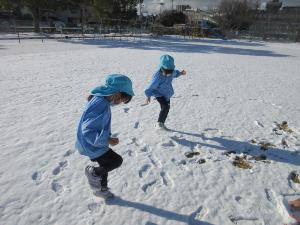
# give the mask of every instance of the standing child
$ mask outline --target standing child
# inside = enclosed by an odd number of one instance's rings
[[[159,70],[154,74],[150,85],[145,91],[145,95],[147,96],[146,103],[149,104],[151,100],[151,96],[155,97],[159,103],[161,108],[158,119],[156,127],[159,129],[167,130],[167,127],[165,126],[165,122],[169,112],[170,106],[170,98],[173,96],[174,92],[172,84],[173,79],[178,77],[181,75],[186,75],[186,72],[184,70],[182,71],[175,70],[174,59],[169,55],[162,55],[160,58]]]
[[[119,139],[111,137],[111,105],[117,105],[123,103],[128,103],[134,95],[131,81],[127,76],[119,74],[115,74],[106,76],[105,85],[100,86],[91,91],[91,94],[88,98],[88,103],[84,111],[81,116],[77,132],[77,136],[76,147],[80,154],[84,155],[90,158],[90,160],[99,164],[98,168],[90,165],[85,168],[85,174],[92,189],[95,195],[106,199],[114,196],[109,190],[107,183],[108,172],[109,172],[117,168],[121,165],[123,160],[121,156],[112,150],[109,145],[114,146],[119,143]]]

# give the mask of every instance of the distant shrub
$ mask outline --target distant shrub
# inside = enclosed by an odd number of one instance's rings
[[[186,16],[182,12],[172,11],[164,11],[160,16],[159,21],[162,25],[167,27],[171,27],[175,24],[184,24],[186,21]]]

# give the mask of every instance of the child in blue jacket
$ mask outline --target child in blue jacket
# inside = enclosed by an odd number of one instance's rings
[[[155,97],[159,103],[161,108],[156,126],[158,129],[162,129],[167,130],[167,127],[165,126],[165,122],[169,112],[170,106],[170,98],[173,96],[174,92],[172,84],[173,79],[178,77],[181,75],[186,75],[186,73],[183,69],[182,71],[175,70],[174,59],[169,55],[162,55],[160,58],[159,70],[153,75],[151,83],[145,91],[146,97],[147,95],[146,104],[149,104],[151,100],[151,96]]]
[[[85,173],[88,179],[88,181],[96,196],[102,197],[106,199],[114,196],[109,190],[107,183],[108,172],[109,172],[117,168],[121,165],[123,160],[121,156],[112,150],[109,145],[114,146],[118,144],[119,142],[118,138],[111,137],[111,105],[117,105],[123,103],[128,103],[134,95],[131,81],[127,76],[119,74],[113,74],[106,77],[105,85],[100,86],[91,91],[91,94],[88,98],[88,103],[84,111],[81,116],[77,131],[77,135],[76,148],[78,149],[79,153],[88,157],[94,162],[98,163],[100,167],[87,166],[85,169]]]

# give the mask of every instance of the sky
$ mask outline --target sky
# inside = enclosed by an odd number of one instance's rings
[[[184,5],[188,4],[189,5],[193,7],[191,8],[196,8],[205,9],[212,8],[218,5],[218,3],[222,0],[173,0],[173,4],[174,8],[178,5]],[[162,6],[162,10],[167,8],[171,9],[171,4],[172,0],[144,0],[144,11],[148,11],[150,13],[159,12],[160,8],[161,7],[159,3],[161,2],[166,3],[164,4],[166,5]],[[300,5],[300,0],[283,0],[282,2],[286,5]],[[261,3],[265,3],[269,0],[260,0]]]

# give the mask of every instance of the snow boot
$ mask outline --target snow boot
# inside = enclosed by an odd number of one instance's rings
[[[89,184],[91,188],[97,190],[101,189],[101,177],[96,175],[95,170],[96,169],[92,166],[88,165],[85,169],[85,174],[88,180]]]
[[[169,130],[165,125],[165,124],[161,122],[157,122],[156,126],[155,124],[156,129],[161,130],[169,131],[167,130]]]
[[[107,187],[103,187],[97,190],[94,190],[93,193],[95,196],[103,198],[106,200],[108,200],[114,198],[114,194],[110,191],[109,192],[109,188]]]

